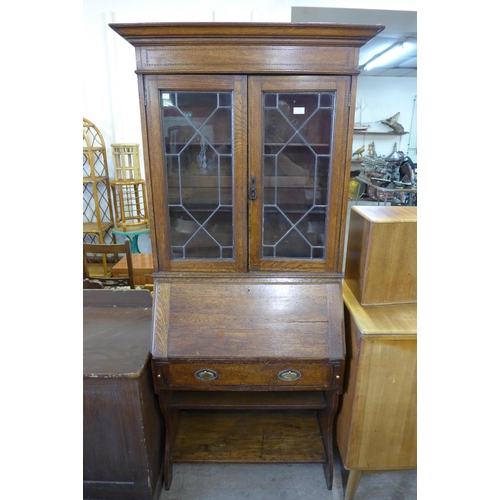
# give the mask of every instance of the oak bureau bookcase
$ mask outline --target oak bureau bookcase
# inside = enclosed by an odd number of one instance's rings
[[[323,462],[328,489],[332,489],[333,463],[333,420],[342,389],[345,357],[342,288],[342,268],[354,108],[360,47],[384,28],[380,26],[314,24],[214,23],[181,24],[177,23],[111,24],[110,27],[135,47],[151,227],[154,288],[152,363],[155,388],[166,424],[165,487],[170,488],[173,462]]]

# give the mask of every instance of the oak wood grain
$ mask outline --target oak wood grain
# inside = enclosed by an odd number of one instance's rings
[[[173,462],[206,462],[259,463],[289,463],[314,462],[321,463],[327,461],[316,414],[314,411],[305,412],[247,412],[241,411],[221,412],[191,412],[185,411],[182,415],[172,458]]]
[[[323,462],[327,488],[333,488],[333,419],[343,384],[345,349],[341,283],[349,172],[346,166],[351,149],[356,83],[360,47],[382,30],[383,26],[279,23],[141,23],[137,24],[113,24],[109,26],[135,47],[150,211],[155,289],[152,352],[152,372],[167,430],[164,461],[166,490],[170,487],[173,460],[249,462],[306,461]],[[252,206],[248,196],[250,175],[260,180],[259,191],[265,183],[262,174],[262,91],[273,92],[330,92],[334,98],[334,131],[318,143],[332,151],[326,188],[328,193],[324,257],[312,259],[264,258],[260,246],[263,219],[259,201]],[[161,92],[231,92],[233,97],[233,178],[220,178],[222,190],[233,189],[233,256],[228,258],[180,258],[170,249],[169,196],[177,203],[181,196],[167,185]],[[182,180],[191,197],[213,189],[213,179],[188,176]],[[197,369],[217,369],[217,378],[207,384],[192,377]],[[287,186],[279,187],[289,196],[308,183],[302,179],[286,178]],[[301,378],[290,382],[276,380],[280,369],[300,370]],[[215,411],[198,411],[204,407]]]
[[[345,271],[345,278],[354,294],[362,305],[366,305],[416,302],[417,298],[417,207],[407,207],[378,206],[374,207],[352,207],[350,219]]]
[[[249,281],[241,283],[188,280],[169,283],[159,280],[155,288],[155,305],[156,315],[152,355],[157,358],[185,358],[224,358],[228,359],[249,358],[343,359],[344,347],[342,336],[342,317],[340,284],[302,283],[260,284]]]
[[[346,333],[349,345],[346,363],[346,382],[337,421],[337,442],[344,466],[348,469],[376,470],[389,470],[416,467],[417,447],[417,406],[417,365],[416,305],[401,305],[408,309],[401,314],[397,313],[400,306],[382,306],[362,307],[345,284],[344,297],[346,304]],[[402,329],[401,333],[396,332],[399,324]],[[367,324],[369,332],[364,328]]]

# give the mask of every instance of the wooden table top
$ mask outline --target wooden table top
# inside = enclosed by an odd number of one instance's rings
[[[153,271],[153,265],[152,254],[132,253],[132,263],[134,272],[142,272],[151,274]],[[127,262],[126,257],[123,257],[113,268],[116,274],[119,271],[123,271],[127,270]]]
[[[417,206],[384,206],[378,205],[376,206],[353,206],[352,210],[357,212],[371,222],[380,223],[391,223],[412,222],[417,223]]]
[[[356,298],[346,282],[344,281],[342,286],[344,303],[353,317],[358,328],[363,335],[411,335],[415,336],[417,333],[417,303],[410,303],[368,306],[362,306]]]
[[[83,290],[83,378],[115,377],[126,378],[135,378],[139,376],[149,359],[150,353],[152,314],[152,296],[147,290]]]

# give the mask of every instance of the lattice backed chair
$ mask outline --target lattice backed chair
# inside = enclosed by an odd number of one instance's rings
[[[99,288],[122,287],[129,287],[135,290],[134,276],[132,260],[132,255],[130,242],[127,238],[123,244],[83,244],[83,270],[84,288]],[[109,254],[114,254],[116,263],[118,258],[118,254],[126,254],[128,276],[113,277],[102,274],[97,274],[93,268],[94,266],[89,265],[90,260],[89,257],[90,253],[94,256],[101,254],[103,259],[107,259]]]

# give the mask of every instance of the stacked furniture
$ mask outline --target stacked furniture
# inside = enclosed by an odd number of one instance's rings
[[[150,343],[152,300],[151,294],[144,290],[83,290],[83,498],[90,499],[151,500],[159,498],[161,492],[164,425],[154,392],[150,364]]]
[[[323,464],[328,489],[333,487],[333,421],[343,383],[345,353],[343,321],[342,272],[349,173],[359,48],[382,30],[382,26],[311,24],[219,23],[176,24],[113,24],[109,26],[135,47],[141,111],[148,197],[150,203],[154,290],[152,360],[153,379],[166,425],[164,466],[166,489],[170,488],[173,462],[315,462]]]
[[[345,385],[336,424],[336,440],[344,466],[349,472],[345,498],[352,500],[363,472],[405,469],[415,469],[417,465],[417,393],[417,207],[356,206],[352,208],[348,238],[345,277],[343,288],[347,351]]]

